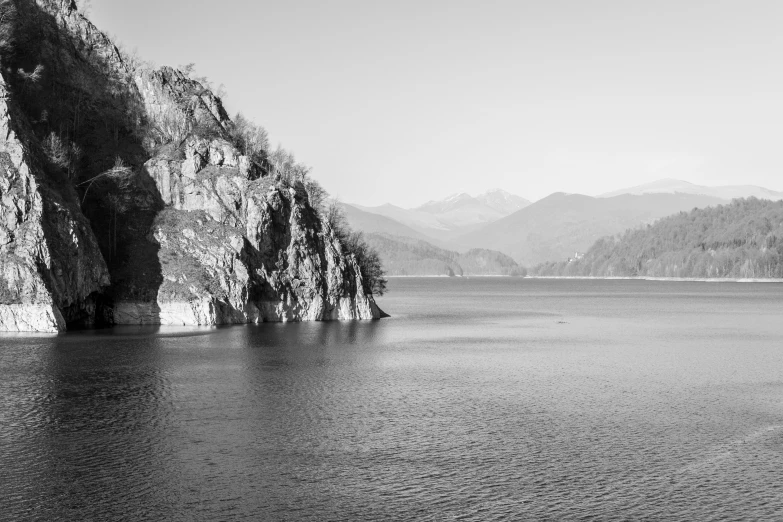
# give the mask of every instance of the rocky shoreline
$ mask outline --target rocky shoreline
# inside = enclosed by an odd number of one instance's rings
[[[117,324],[208,325],[296,321],[369,320],[383,317],[360,265],[311,199],[304,173],[296,177],[254,156],[236,139],[237,124],[228,117],[220,99],[207,86],[176,69],[135,67],[70,1],[19,0],[26,5],[11,17],[17,31],[38,31],[34,38],[18,40],[14,55],[5,56],[0,88],[0,285],[0,331],[61,332],[68,329]],[[39,64],[42,72],[32,92],[14,63],[18,56]]]

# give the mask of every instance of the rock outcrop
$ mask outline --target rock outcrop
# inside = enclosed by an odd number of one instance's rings
[[[80,211],[76,191],[67,183],[60,183],[45,173],[36,157],[40,153],[24,143],[35,143],[15,105],[4,81],[0,77],[0,211],[2,215],[0,222],[0,331],[56,332],[64,330],[68,322],[90,325],[95,322],[96,296],[110,284],[108,270],[88,222]]]
[[[0,330],[53,332],[97,323],[207,325],[277,321],[375,319],[382,315],[366,285],[359,264],[315,210],[302,183],[270,176],[268,168],[239,150],[229,131],[232,124],[219,98],[206,87],[177,69],[139,70],[130,68],[110,39],[79,13],[72,1],[19,0],[28,4],[12,20],[39,32],[18,44],[27,46],[8,59],[43,63],[51,74],[59,70],[58,81],[42,81],[31,91],[18,75],[9,83],[5,75],[25,74],[20,65],[3,66],[0,93]],[[68,129],[61,137],[67,153],[48,150],[43,144],[59,129]],[[61,110],[54,105],[62,98],[73,104]]]
[[[301,184],[275,183],[269,176],[261,177],[251,166],[251,160],[217,131],[217,136],[206,139],[192,134],[174,151],[169,147],[145,163],[144,168],[154,182],[165,209],[154,220],[148,239],[157,245],[162,280],[154,301],[142,302],[120,298],[115,304],[114,319],[118,324],[223,324],[268,321],[288,321],[380,318],[381,313],[371,297],[364,293],[361,272],[354,258],[344,254],[342,245],[309,204],[308,195]],[[149,113],[155,115],[175,115],[181,127],[210,127],[221,130],[230,122],[219,100],[176,70],[166,68],[153,72],[145,72],[137,81]]]

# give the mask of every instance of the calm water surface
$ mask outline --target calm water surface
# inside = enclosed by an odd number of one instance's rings
[[[528,519],[587,520],[783,520],[783,284],[432,278],[391,280],[390,293],[379,302],[394,317],[379,322],[242,326],[216,329],[120,329],[56,336],[0,337],[0,518],[7,520],[486,520]]]

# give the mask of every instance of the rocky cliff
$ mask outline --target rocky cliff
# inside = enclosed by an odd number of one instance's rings
[[[31,133],[24,124],[25,119],[13,106],[5,81],[0,80],[0,209],[2,216],[0,223],[0,330],[54,332],[64,330],[67,322],[83,321],[92,325],[95,315],[95,297],[109,285],[109,274],[89,224],[79,209],[78,195],[72,187],[48,176],[42,169]]]
[[[279,175],[259,154],[250,155],[230,132],[234,125],[217,96],[204,84],[175,69],[136,67],[68,1],[19,0],[2,4],[8,21],[0,23],[0,33],[13,51],[0,54],[3,63],[0,100],[0,331],[58,331],[74,326],[89,326],[97,323],[205,325],[274,321],[372,319],[382,316],[370,292],[361,266],[313,205],[303,180]]]

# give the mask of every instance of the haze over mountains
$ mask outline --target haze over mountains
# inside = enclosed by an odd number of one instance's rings
[[[511,257],[497,251],[482,249],[472,249],[462,253],[439,248],[426,241],[386,234],[368,233],[364,238],[382,254],[384,268],[389,276],[434,275],[512,275],[517,276],[527,274]]]
[[[556,193],[533,203],[522,197],[497,189],[475,196],[461,192],[440,200],[431,201],[412,209],[406,209],[390,204],[374,207],[344,204],[349,224],[356,229],[371,233],[404,237],[427,242],[449,250],[463,252],[475,248],[499,251],[510,256],[521,265],[530,267],[544,262],[566,260],[577,252],[585,252],[600,238],[652,223],[663,217],[694,209],[721,205],[737,198],[755,197],[761,199],[782,200],[783,193],[748,185],[709,187],[673,179],[663,179],[650,183],[618,190],[595,197],[577,194]]]
[[[676,193],[704,195],[729,200],[741,198],[755,197],[759,199],[779,200],[783,199],[783,192],[774,191],[761,187],[749,185],[737,185],[712,187],[692,184],[686,181],[673,179],[662,179],[653,182],[606,193],[599,196],[603,198],[626,194],[632,194],[637,195],[659,193]]]
[[[367,234],[374,233],[386,234],[424,240],[434,242],[434,238],[422,233],[403,223],[385,215],[371,212],[363,210],[359,207],[346,204],[340,204],[346,219],[350,226],[354,230],[361,231]]]
[[[367,212],[391,218],[412,228],[423,234],[433,236],[441,240],[446,240],[481,225],[495,221],[529,205],[530,201],[499,189],[494,189],[474,197],[466,193],[458,193],[437,201],[431,201],[412,209],[406,209],[390,204],[373,207],[366,207],[358,205],[350,205],[356,208]]]
[[[597,198],[576,194],[555,193],[515,213],[455,239],[458,244],[473,248],[495,249],[507,254],[524,266],[530,266],[550,260],[563,260],[587,250],[599,238],[652,222],[660,218],[683,211],[722,204],[724,200],[708,196],[684,194],[652,194],[634,195],[626,194],[609,198]]]
[[[416,208],[418,210],[438,215],[451,213],[459,210],[471,212],[479,211],[484,212],[489,216],[500,214],[506,215],[532,204],[528,200],[500,189],[494,189],[474,197],[464,192],[454,194],[442,200],[432,200]]]

